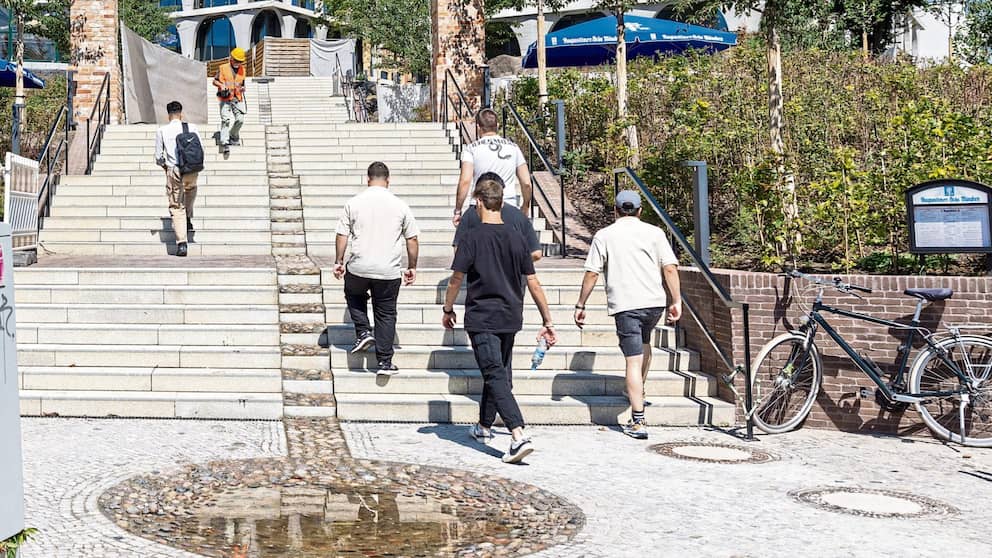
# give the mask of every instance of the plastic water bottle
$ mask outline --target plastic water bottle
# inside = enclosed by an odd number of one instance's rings
[[[536,370],[543,362],[548,346],[546,339],[542,336],[539,340],[532,357],[532,363],[531,370]]]

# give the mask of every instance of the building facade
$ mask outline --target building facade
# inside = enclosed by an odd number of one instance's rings
[[[162,45],[188,57],[203,61],[226,58],[232,48],[239,47],[246,50],[266,37],[289,38],[314,38],[323,39],[327,37],[327,29],[320,26],[315,28],[312,23],[319,0],[159,0],[160,7],[175,10],[169,13],[175,24],[171,33],[161,41]]]

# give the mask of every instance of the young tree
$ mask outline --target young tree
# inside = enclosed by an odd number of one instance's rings
[[[597,0],[596,7],[613,13],[616,18],[617,43],[616,48],[616,93],[618,113],[618,119],[622,122],[628,118],[627,69],[627,53],[625,35],[625,27],[624,14],[632,7],[637,4],[636,0]],[[636,124],[628,123],[625,127],[625,135],[630,155],[629,161],[630,165],[635,167],[639,165],[639,148]]]
[[[931,0],[926,8],[940,21],[948,27],[948,60],[953,62],[955,55],[955,49],[954,38],[956,33],[955,28],[963,17],[960,0]]]
[[[391,58],[390,63],[410,73],[425,73],[429,70],[431,21],[429,0],[325,0],[319,9],[316,23],[360,37],[369,45],[382,48]]]
[[[15,75],[15,95],[12,113],[13,122],[14,126],[12,130],[12,151],[19,154],[19,138],[23,129],[22,113],[25,102],[24,79],[24,29],[35,3],[31,0],[2,0],[2,5],[10,15],[10,21],[15,30],[14,53],[14,58],[16,66]]]
[[[987,64],[992,62],[992,0],[970,0],[964,4],[963,27],[959,29],[956,37],[957,51],[968,62],[972,64]]]
[[[862,54],[866,59],[870,56],[869,39],[870,33],[885,16],[882,0],[840,0],[840,7],[842,11],[842,19],[848,28],[860,34]]]

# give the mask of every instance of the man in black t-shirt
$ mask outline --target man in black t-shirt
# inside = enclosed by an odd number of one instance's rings
[[[511,205],[504,204],[501,210],[501,218],[504,224],[517,231],[523,236],[531,253],[533,262],[542,258],[542,247],[536,230],[526,215],[517,208]],[[456,251],[461,241],[469,231],[476,228],[482,223],[477,210],[473,209],[463,215],[457,227],[452,244]],[[497,173],[487,172],[479,176],[476,187],[486,181],[495,181],[501,188],[505,187],[503,180]]]
[[[475,356],[484,380],[479,423],[473,426],[471,433],[476,440],[487,442],[492,436],[491,429],[498,413],[511,432],[513,440],[502,460],[508,463],[517,463],[534,451],[533,443],[523,434],[524,421],[512,391],[512,372],[511,363],[515,334],[523,328],[523,288],[520,277],[525,276],[527,287],[542,316],[543,326],[537,337],[546,339],[549,348],[557,341],[545,295],[537,278],[530,252],[523,236],[502,222],[503,188],[495,180],[481,181],[474,192],[481,223],[467,233],[460,243],[454,259],[444,305],[442,324],[452,330],[457,320],[453,307],[465,275],[469,279],[465,307],[465,329],[469,335]]]

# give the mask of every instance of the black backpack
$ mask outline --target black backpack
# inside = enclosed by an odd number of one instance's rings
[[[176,137],[176,152],[177,164],[180,174],[184,175],[202,171],[204,168],[204,152],[198,134],[189,132],[188,123],[182,123],[183,132]]]

